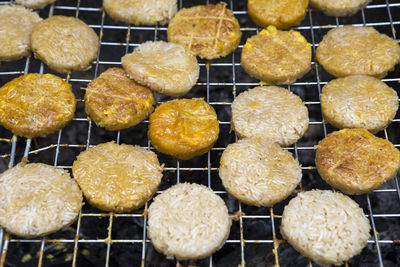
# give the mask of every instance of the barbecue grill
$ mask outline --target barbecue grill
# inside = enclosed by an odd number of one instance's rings
[[[219,139],[211,151],[204,155],[184,162],[159,153],[159,162],[164,164],[164,177],[158,193],[179,182],[196,182],[210,187],[224,199],[234,219],[229,237],[223,248],[205,260],[179,262],[167,259],[155,251],[146,234],[146,209],[151,201],[139,210],[121,214],[107,213],[85,204],[76,223],[44,238],[32,239],[22,239],[0,230],[0,266],[206,266],[271,266],[277,264],[284,266],[318,266],[301,255],[282,239],[279,229],[283,209],[288,199],[270,208],[257,208],[242,204],[226,193],[218,176],[219,159],[225,147],[237,139],[230,129],[230,106],[235,96],[248,88],[259,86],[260,82],[248,76],[240,66],[240,53],[246,39],[261,30],[249,18],[246,7],[247,1],[227,0],[228,6],[239,20],[243,34],[238,50],[224,58],[211,61],[199,60],[201,69],[198,83],[186,97],[202,97],[214,107],[217,112],[221,131]],[[84,111],[83,95],[88,82],[110,67],[121,67],[120,58],[146,40],[166,40],[166,26],[149,27],[128,25],[111,20],[104,12],[101,1],[91,0],[62,0],[40,11],[41,18],[57,15],[75,16],[83,20],[99,34],[101,47],[92,68],[85,72],[77,72],[60,76],[72,84],[75,95],[78,100],[77,111],[72,122],[62,130],[45,138],[29,139],[14,136],[0,126],[0,172],[13,166],[25,158],[32,162],[41,162],[69,170],[78,153],[97,144],[113,140],[119,143],[136,144],[155,151],[147,137],[148,120],[124,131],[112,132],[98,127],[88,119]],[[353,197],[364,210],[371,222],[372,236],[363,252],[349,261],[350,266],[400,266],[400,192],[399,181],[397,177],[370,194]],[[294,145],[287,148],[302,163],[303,181],[297,190],[331,189],[318,175],[314,161],[316,144],[328,133],[336,129],[324,122],[320,107],[319,96],[322,86],[333,78],[313,59],[311,72],[286,88],[301,97],[309,109],[310,125],[305,135]],[[400,0],[374,0],[365,9],[350,17],[339,18],[325,16],[322,12],[309,9],[301,25],[293,28],[302,33],[312,45],[313,55],[324,34],[331,29],[342,25],[371,26],[395,39],[398,35],[395,30],[400,28]],[[0,66],[0,85],[26,73],[55,73],[36,59],[26,58],[15,62],[2,62]],[[400,147],[400,115],[399,112],[388,128],[377,135],[391,141],[396,147]],[[400,66],[382,80],[400,93]],[[218,2],[205,0],[179,0],[179,8]],[[156,94],[155,99],[160,103],[167,101],[170,97]]]

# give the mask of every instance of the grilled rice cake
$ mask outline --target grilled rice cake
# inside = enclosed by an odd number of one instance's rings
[[[138,146],[134,146],[125,144],[119,145],[113,142],[109,142],[98,145],[80,153],[74,162],[72,167],[72,171],[74,178],[77,182],[82,190],[85,197],[90,204],[102,210],[118,212],[127,212],[139,208],[147,202],[157,190],[162,178],[162,169],[155,153]]]
[[[178,260],[195,259],[201,259],[207,257],[219,249],[225,242],[229,235],[231,224],[227,208],[223,200],[209,188],[203,185],[184,183],[174,185],[159,195],[155,197],[148,210],[148,235],[155,249],[169,258],[177,258]]]
[[[13,5],[15,6],[3,5],[0,8],[0,61],[10,61],[19,59],[25,56],[30,56],[31,52],[31,45],[30,36],[36,23],[42,20],[37,13],[34,12],[21,6]]]
[[[128,73],[130,77],[139,83],[147,86],[154,91],[171,96],[181,96],[189,92],[191,88],[195,85],[198,79],[200,70],[196,57],[182,46],[178,44],[161,41],[153,42],[149,41],[142,44],[131,53],[122,57],[122,65]]]
[[[73,223],[76,219],[82,206],[82,193],[74,180],[70,176],[66,170],[61,169],[48,165],[40,163],[25,164],[21,163],[13,168],[7,170],[0,175],[0,225],[5,228],[7,232],[26,238],[31,238],[43,236],[54,232]]]
[[[324,12],[326,15],[331,16],[349,16],[354,14],[361,9],[367,6],[372,0],[337,0],[333,1],[321,0],[310,0],[310,5],[314,8],[318,9]]]
[[[308,112],[307,108],[302,101],[301,98],[284,88],[273,86],[264,86],[262,87],[256,87],[243,92],[236,97],[231,106],[232,110],[232,128],[240,138],[251,137],[260,137],[277,143],[283,146],[288,146],[294,143],[301,138],[308,128],[309,123]]]
[[[228,145],[222,155],[220,160],[219,175],[222,181],[224,188],[235,198],[248,205],[271,207],[285,199],[293,192],[301,180],[302,174],[301,168],[299,163],[289,151],[283,149],[277,144],[263,138],[252,137],[239,140],[238,142]]]
[[[253,77],[269,84],[290,84],[307,73],[311,67],[311,46],[303,36],[299,32],[291,30],[289,31],[282,31],[278,30],[273,26],[269,26],[256,35],[248,38],[242,50],[241,57],[241,65],[248,74]]]
[[[153,110],[153,106],[155,102],[152,91],[148,88],[138,84],[129,78],[127,73],[122,68],[109,68],[98,77],[91,81],[86,88],[85,99],[85,110],[90,117],[96,124],[109,130],[120,130],[134,126],[146,119]]]
[[[57,0],[15,0],[16,3],[20,5],[22,5],[31,9],[41,9],[50,4],[54,3]]]
[[[7,83],[0,88],[0,121],[3,126],[17,135],[29,138],[42,137],[61,129],[71,121],[75,112],[76,100],[71,85],[66,82],[62,79],[52,74],[39,74],[33,73],[18,77]]]
[[[210,150],[218,138],[219,132],[219,124],[216,113],[213,107],[207,103],[202,99],[176,99],[162,104],[155,109],[155,112],[150,115],[148,135],[152,144],[159,152],[173,156],[179,159],[187,160],[205,153]]]
[[[226,56],[235,50],[239,44],[241,36],[240,25],[230,9],[226,9],[226,3],[222,3],[214,5],[212,4],[206,5],[202,5],[181,9],[169,23],[167,33],[169,42],[180,44],[201,58],[205,58],[209,60]]]
[[[345,26],[330,30],[323,38],[316,51],[316,59],[324,68],[327,72],[337,77],[342,77],[352,75],[370,75],[378,78],[382,78],[386,76],[388,71],[393,70],[395,65],[400,61],[400,45],[394,40],[388,36],[380,33],[372,27],[365,27]]]
[[[281,233],[284,239],[288,241],[294,248],[302,254],[318,264],[324,266],[333,265],[340,265],[354,256],[358,255],[367,244],[370,234],[371,227],[363,211],[355,201],[341,193],[328,190],[313,190],[299,193],[295,198],[293,198],[285,208],[282,216]]]
[[[93,29],[77,18],[64,16],[53,16],[36,24],[33,30],[31,37],[32,50],[35,57],[41,60],[52,69],[60,73],[68,73],[72,71],[84,71],[91,68],[91,62],[96,59],[99,46],[99,38]]]
[[[384,139],[376,137],[368,131],[364,129],[345,129],[331,133],[318,144],[315,161],[318,172],[323,179],[334,188],[348,194],[361,194],[368,193],[378,188],[385,182],[393,178],[400,168],[400,152],[388,141]]]
[[[396,115],[398,108],[398,96],[396,92],[379,79],[370,76],[361,75],[349,76],[329,81],[322,89],[321,98],[321,108],[325,120],[337,128],[363,128],[375,133],[379,132],[387,127]]]
[[[274,0],[249,0],[247,6],[249,15],[254,22],[260,26],[265,27],[272,25],[280,29],[286,29],[295,26],[299,25],[305,16],[309,1],[310,0],[282,0],[278,1]]]

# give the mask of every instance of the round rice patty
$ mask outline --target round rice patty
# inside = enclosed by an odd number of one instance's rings
[[[299,97],[284,88],[273,86],[262,86],[253,88],[239,94],[233,102],[231,107],[232,109],[232,127],[236,134],[241,138],[254,136],[265,138],[284,146],[288,146],[294,143],[303,136],[308,127],[309,121],[307,108]]]
[[[16,3],[32,9],[41,9],[50,4],[54,3],[57,0],[15,0]]]
[[[72,168],[73,175],[82,190],[85,197],[90,204],[102,210],[118,212],[127,212],[139,208],[147,202],[157,190],[162,178],[162,169],[155,153],[138,146],[134,146],[125,144],[119,145],[113,142],[109,142],[98,145],[80,153],[74,162]]]
[[[270,84],[290,84],[305,75],[311,69],[311,46],[303,36],[299,32],[291,30],[289,31],[282,31],[278,30],[273,26],[269,26],[256,35],[248,38],[242,50],[241,57],[241,65],[246,72],[251,76],[255,78]]]
[[[378,79],[370,76],[358,75],[360,76],[350,76],[336,79],[331,81],[323,87],[321,95],[321,107],[325,120],[337,128],[363,128],[376,133],[386,128],[395,117],[398,107],[398,95],[394,90]]]
[[[400,61],[400,45],[394,40],[388,36],[380,33],[372,27],[365,27],[345,26],[330,30],[323,38],[316,51],[316,59],[324,68],[328,72],[336,77],[340,77],[352,75],[367,75],[374,76],[378,78],[382,78],[386,76],[388,71],[393,70],[395,65]]]
[[[34,12],[21,6],[13,5],[15,6],[3,5],[0,8],[0,61],[11,61],[19,59],[25,56],[30,56],[31,46],[30,38],[34,25],[42,20],[37,13]]]
[[[219,133],[219,124],[216,113],[213,107],[207,103],[202,99],[176,99],[162,104],[155,109],[155,112],[150,115],[148,135],[152,144],[159,152],[173,156],[179,159],[187,160],[205,153],[209,151],[217,140]]]
[[[295,189],[301,180],[302,174],[301,168],[298,161],[294,159],[291,153],[283,149],[277,144],[261,138],[252,137],[240,140],[236,143],[228,145],[221,157],[219,171],[219,175],[226,190],[237,199],[248,205],[261,206],[266,206],[270,207],[280,202],[288,197]]]
[[[82,194],[76,182],[72,179],[67,171],[49,165],[38,163],[30,164],[19,164],[13,168],[7,170],[0,175],[0,225],[6,229],[9,233],[28,238],[40,237],[58,231],[58,230],[71,224],[75,221],[82,206]]]
[[[321,0],[310,0],[310,5],[314,8],[318,9],[324,12],[326,15],[331,16],[349,16],[354,14],[368,5],[368,3],[372,1],[373,0],[337,0],[333,1]]]
[[[190,8],[184,8],[177,12],[174,18],[170,21],[167,32],[168,37],[168,41],[180,44],[201,58],[205,58],[209,60],[226,56],[235,50],[239,44],[241,36],[240,25],[230,9],[226,9],[226,3],[220,3],[215,5],[212,4],[195,6]]]
[[[177,0],[103,0],[103,6],[105,10],[110,17],[115,20],[121,21],[129,24],[140,25],[155,25],[158,23],[162,25],[167,24],[170,19],[174,16],[177,11]]]
[[[99,38],[93,29],[77,18],[64,16],[53,16],[36,24],[31,37],[32,49],[36,58],[40,59],[52,69],[60,73],[68,73],[72,71],[84,71],[91,68],[90,63],[96,58],[99,47]]]
[[[400,168],[400,152],[393,144],[386,140],[375,136],[364,129],[345,129],[331,133],[318,144],[315,161],[318,172],[323,179],[334,188],[342,191],[347,194],[361,194],[368,193],[378,188],[384,183],[394,177]]]
[[[199,184],[181,183],[173,186],[166,190],[155,198],[148,210],[148,234],[155,249],[169,258],[175,257],[179,260],[192,259],[199,259],[207,257],[219,249],[225,242],[229,235],[231,223],[227,208],[223,200],[209,188]]]
[[[254,22],[262,27],[266,27],[272,25],[280,29],[286,29],[295,26],[299,25],[306,15],[306,11],[308,6],[309,0],[282,0],[278,1],[274,0],[249,0],[247,6],[249,15]]]
[[[122,58],[122,65],[128,73],[130,77],[141,84],[145,85],[157,92],[171,96],[181,96],[187,93],[196,83],[199,77],[200,68],[197,61],[196,57],[182,46],[177,44],[160,41],[155,42],[149,41],[142,44],[130,54],[126,55]]]
[[[41,74],[33,73],[18,77],[7,83],[0,88],[0,122],[6,129],[11,130],[14,134],[28,138],[43,137],[51,133],[58,131],[68,124],[72,120],[75,110],[76,104],[76,100],[72,90],[72,86],[57,76],[50,74]]]
[[[85,99],[85,110],[91,118],[96,124],[109,130],[122,130],[136,125],[148,117],[153,110],[153,106],[155,103],[152,91],[148,88],[140,85],[130,79],[125,71],[120,68],[109,68],[98,77],[90,82],[86,88]]]
[[[371,228],[369,222],[364,213],[357,203],[350,198],[338,192],[334,192],[329,190],[313,190],[300,193],[293,199],[289,203],[285,208],[282,216],[281,233],[283,237],[298,251],[318,264],[323,265],[340,265],[354,256],[359,254],[366,245],[369,238]]]

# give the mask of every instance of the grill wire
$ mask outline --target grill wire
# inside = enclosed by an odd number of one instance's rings
[[[218,176],[219,159],[225,147],[236,140],[234,133],[230,131],[230,105],[236,95],[248,88],[260,85],[259,81],[250,78],[240,66],[240,52],[247,38],[257,33],[259,29],[251,21],[247,14],[246,1],[227,0],[228,5],[240,22],[243,35],[238,49],[228,57],[208,62],[200,60],[201,71],[198,83],[186,97],[202,97],[216,109],[220,122],[221,134],[213,149],[205,155],[186,161],[180,161],[158,153],[160,162],[165,164],[164,177],[158,193],[174,184],[182,182],[196,182],[209,186],[224,199],[234,219],[229,238],[221,250],[205,260],[179,262],[170,260],[155,251],[146,235],[146,211],[148,204],[139,210],[121,214],[105,213],[86,204],[80,213],[77,222],[54,234],[38,239],[19,239],[0,230],[0,266],[181,266],[269,266],[277,264],[284,266],[317,266],[298,253],[282,239],[279,230],[283,209],[288,199],[270,208],[259,208],[243,205],[225,192]],[[71,123],[62,130],[45,138],[31,140],[14,136],[0,126],[0,171],[15,165],[25,157],[31,162],[42,162],[69,170],[78,153],[93,145],[113,140],[119,143],[137,144],[154,151],[147,137],[148,120],[124,131],[110,132],[98,127],[85,116],[83,99],[84,89],[89,81],[110,67],[120,67],[120,58],[146,40],[166,40],[166,27],[142,27],[130,26],[111,20],[102,9],[101,1],[91,0],[61,0],[39,12],[42,18],[58,15],[74,16],[83,20],[99,34],[101,48],[91,70],[61,76],[71,83],[78,102],[76,115]],[[369,195],[352,196],[364,210],[371,222],[372,236],[363,252],[349,261],[350,266],[400,266],[400,196],[399,181],[397,177]],[[315,152],[314,147],[325,135],[335,129],[324,123],[320,107],[319,96],[322,86],[332,79],[314,60],[310,73],[287,88],[300,96],[309,108],[310,126],[303,138],[296,144],[287,148],[302,163],[303,179],[299,190],[309,190],[314,188],[331,189],[318,176],[314,162]],[[302,25],[293,28],[302,33],[312,45],[313,52],[325,33],[332,28],[347,24],[372,26],[396,39],[396,29],[400,24],[400,0],[375,0],[362,11],[351,17],[342,18],[328,17],[317,11],[309,9]],[[3,62],[0,66],[0,86],[20,75],[33,72],[55,73],[33,57],[13,62]],[[390,126],[377,135],[391,141],[396,147],[400,147],[399,112]],[[400,66],[383,80],[400,94]],[[179,8],[218,2],[201,0],[191,1],[179,0]],[[168,101],[169,97],[155,94],[158,103]]]

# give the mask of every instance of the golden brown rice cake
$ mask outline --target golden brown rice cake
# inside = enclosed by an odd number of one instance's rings
[[[265,139],[254,137],[239,140],[238,142],[228,145],[221,157],[219,171],[219,175],[226,190],[237,199],[248,205],[273,207],[272,206],[287,198],[295,189],[301,180],[302,174],[301,168],[298,161],[294,159],[291,153],[283,149],[277,144]]]
[[[273,26],[269,26],[259,33],[247,39],[246,43],[242,49],[241,58],[241,65],[246,72],[251,76],[255,78],[270,84],[290,84],[305,75],[311,69],[311,46],[303,36],[299,32],[291,30],[289,31],[282,31],[278,30]]]
[[[169,258],[176,258],[180,260],[205,258],[219,249],[225,242],[229,235],[231,223],[227,208],[223,200],[210,189],[202,185],[197,184],[181,183],[173,186],[166,190],[155,198],[148,211],[148,234],[155,249]]]
[[[317,169],[321,177],[329,184],[336,189],[338,189],[347,194],[361,194],[368,193],[378,188],[384,183],[394,177],[400,168],[400,153],[398,149],[394,147],[392,143],[384,139],[376,137],[364,129],[345,129],[331,133],[318,144],[315,161]]]
[[[328,72],[336,77],[340,77],[352,75],[367,75],[374,76],[378,78],[382,78],[386,76],[388,71],[393,70],[395,65],[400,61],[400,47],[398,43],[386,35],[380,33],[371,27],[365,27],[345,26],[330,30],[323,38],[316,51],[316,59],[324,68]]]
[[[288,146],[294,143],[303,136],[307,129],[309,124],[308,111],[301,99],[296,95],[283,88],[274,86],[256,87],[243,92],[236,97],[232,104],[232,127],[235,132],[240,138],[251,137],[259,137],[267,139],[277,143],[283,146]]]
[[[90,64],[97,56],[99,45],[99,38],[93,29],[77,18],[64,16],[54,16],[40,22],[35,26],[31,37],[32,49],[36,58],[40,59],[52,69],[60,73],[68,73],[72,71],[84,71],[91,68]]]
[[[363,211],[356,202],[341,193],[328,190],[313,190],[299,193],[298,196],[291,200],[284,210],[282,218],[281,231],[282,236],[298,251],[302,254],[318,264],[325,266],[332,265],[340,265],[354,256],[358,255],[367,244],[370,234],[371,227]]]
[[[158,23],[162,25],[166,24],[173,17],[177,11],[177,0],[103,0],[103,6],[108,15],[113,19],[131,24],[140,25],[155,25]]]
[[[252,20],[257,24],[263,27],[268,27],[266,26],[272,25],[280,29],[286,29],[295,26],[299,25],[305,16],[309,1],[310,0],[249,0],[247,5],[249,14]]]
[[[72,179],[67,171],[49,165],[38,163],[30,164],[19,164],[13,168],[7,170],[0,175],[0,225],[12,234],[27,238],[31,238],[43,236],[58,231],[58,230],[71,224],[75,221],[82,206],[82,194],[76,182]]]
[[[180,44],[201,58],[205,58],[209,60],[221,57],[225,57],[236,49],[240,41],[241,36],[240,25],[230,9],[226,9],[226,3],[221,3],[216,5],[211,4],[207,5],[202,5],[181,9],[170,22],[167,30],[168,41]]]
[[[196,57],[182,46],[177,44],[160,41],[155,42],[149,41],[142,44],[130,54],[126,55],[122,58],[122,65],[131,78],[157,92],[171,96],[181,96],[187,93],[196,83],[198,79],[200,70]]]
[[[125,144],[119,145],[113,142],[109,142],[98,145],[80,153],[74,162],[72,168],[73,175],[82,190],[85,197],[91,205],[106,211],[125,212],[140,208],[145,202],[149,200],[156,191],[161,181],[162,175],[162,169],[155,153],[144,148]]]
[[[159,152],[173,156],[179,159],[187,160],[205,153],[210,150],[218,138],[219,132],[219,123],[214,108],[207,103],[202,99],[177,99],[163,103],[157,107],[154,113],[150,115],[148,135],[152,144]]]
[[[310,0],[310,5],[314,8],[318,9],[324,12],[326,15],[331,16],[347,16],[355,14],[358,11],[363,8],[367,6],[369,2],[373,1],[371,0],[337,0],[333,1],[327,0]]]
[[[16,3],[32,9],[39,9],[43,8],[49,4],[51,4],[55,2],[57,0],[15,0]]]
[[[91,81],[86,88],[85,99],[85,109],[89,116],[96,124],[109,130],[119,130],[131,127],[136,125],[148,117],[153,110],[153,106],[155,103],[152,91],[148,88],[140,85],[130,79],[125,71],[120,68],[109,68],[98,77]]]
[[[54,75],[50,74],[38,74],[34,73],[32,74],[24,75],[14,79],[0,88],[0,121],[3,126],[17,135],[29,138],[42,137],[61,129],[71,121],[75,112],[76,102],[71,85]]]
[[[386,128],[394,118],[398,109],[398,95],[394,90],[378,79],[370,76],[361,75],[339,78],[331,81],[323,87],[321,95],[321,108],[325,120],[337,128],[363,128],[376,133]]]
[[[14,6],[2,5],[0,8],[0,61],[10,61],[19,59],[25,56],[30,56],[31,52],[31,43],[30,38],[34,25],[42,20],[37,13],[34,12],[21,6]]]

